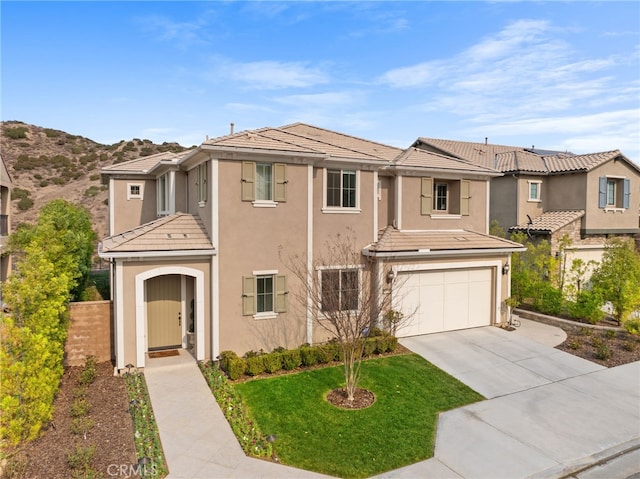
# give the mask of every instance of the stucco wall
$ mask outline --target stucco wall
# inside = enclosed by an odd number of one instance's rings
[[[110,225],[110,235],[118,234],[154,220],[157,219],[156,196],[156,185],[155,180],[121,179],[114,179],[112,183],[113,190],[110,194],[110,199],[114,204],[109,206],[110,209],[116,212],[114,225]],[[128,187],[129,184],[143,184],[143,199],[133,198],[127,199]]]
[[[517,211],[517,202],[513,199],[517,198],[518,183],[518,179],[511,175],[491,179],[490,186],[490,220],[496,220],[502,228],[506,231],[511,227],[518,224]]]

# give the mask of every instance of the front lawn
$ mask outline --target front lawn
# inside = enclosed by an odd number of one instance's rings
[[[329,391],[344,384],[342,366],[306,371],[295,374],[245,382],[235,386],[252,412],[263,433],[276,436],[275,451],[281,462],[288,465],[344,478],[363,478],[433,457],[438,413],[484,399],[482,396],[417,355],[410,354],[363,361],[361,387],[374,391],[377,399],[373,406],[363,410],[341,410],[329,404],[324,398]]]

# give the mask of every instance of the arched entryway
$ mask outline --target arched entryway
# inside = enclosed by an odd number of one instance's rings
[[[136,333],[137,367],[144,367],[146,351],[188,346],[187,334],[192,321],[195,338],[193,351],[197,360],[204,360],[205,330],[205,319],[204,274],[201,270],[180,266],[166,266],[149,270],[137,275],[135,280],[136,310]]]

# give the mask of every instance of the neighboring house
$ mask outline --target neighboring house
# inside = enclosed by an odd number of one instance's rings
[[[296,122],[288,126],[245,131],[205,141],[198,148],[178,154],[164,153],[106,167],[101,173],[109,185],[110,236],[101,241],[99,256],[111,260],[116,366],[121,371],[128,363],[143,368],[148,350],[188,346],[189,337],[195,336],[193,352],[197,360],[216,358],[223,349],[243,354],[250,350],[295,347],[328,339],[314,324],[308,310],[321,305],[297,304],[292,293],[304,291],[294,274],[285,267],[287,257],[302,256],[308,263],[326,253],[328,239],[347,232],[356,238],[363,255],[357,264],[330,264],[311,272],[321,285],[340,291],[342,308],[358,308],[358,293],[368,280],[381,292],[392,295],[396,309],[415,313],[398,335],[411,335],[501,323],[507,317],[502,305],[509,294],[509,264],[511,252],[523,249],[521,245],[489,235],[489,180],[501,174],[494,169],[411,148],[401,149]]]
[[[11,227],[11,197],[12,181],[1,155],[0,156],[0,305],[2,301],[2,285],[9,275],[11,271],[11,257],[7,252],[7,245]]]
[[[517,147],[426,138],[419,138],[413,146],[429,151],[456,157],[471,163],[499,170],[504,174],[491,180],[490,218],[510,232],[522,231],[535,240],[545,239],[550,241],[552,252],[558,253],[560,239],[567,234],[572,244],[567,250],[566,266],[570,267],[572,259],[578,258],[586,262],[600,260],[607,239],[613,237],[632,238],[640,233],[640,167],[628,159],[619,150],[581,155]]]

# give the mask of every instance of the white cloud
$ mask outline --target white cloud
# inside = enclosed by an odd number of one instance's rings
[[[329,75],[319,68],[310,66],[308,62],[283,62],[266,60],[246,63],[224,61],[220,62],[213,73],[216,78],[239,82],[251,89],[263,89],[302,88],[327,83],[329,79]]]
[[[310,107],[327,109],[326,108],[344,107],[348,104],[352,104],[362,97],[362,93],[348,91],[342,92],[331,92],[312,94],[289,95],[275,98],[274,101],[281,104],[289,105],[293,105],[300,108],[306,108]]]

